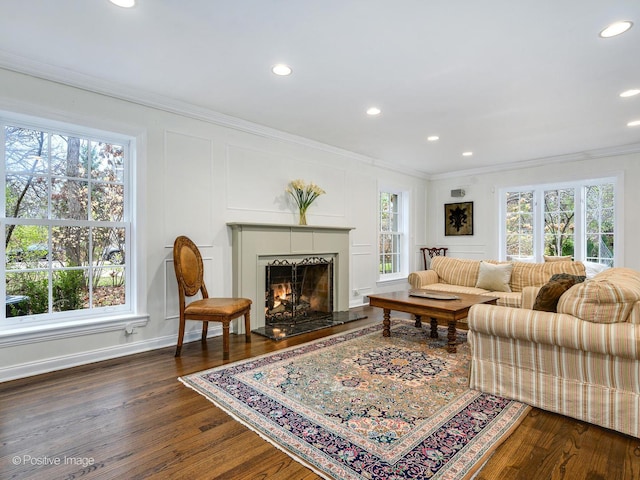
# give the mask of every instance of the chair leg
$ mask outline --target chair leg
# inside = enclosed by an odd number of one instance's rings
[[[207,339],[208,323],[207,321],[203,321],[202,333],[201,340],[204,344],[205,343]]]
[[[226,360],[229,358],[229,332],[230,322],[227,320],[222,322],[223,334],[223,359]]]
[[[251,312],[247,311],[244,316],[245,324],[245,337],[246,343],[250,343],[251,341],[250,320],[250,313]]]
[[[185,328],[185,320],[183,316],[180,317],[180,322],[178,335],[176,351],[175,353],[175,357],[180,357],[184,334]]]

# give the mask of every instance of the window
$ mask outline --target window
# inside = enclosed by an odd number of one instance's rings
[[[540,261],[544,255],[553,256],[570,256],[577,260],[588,261],[614,266],[615,198],[615,179],[608,178],[560,185],[551,185],[503,190],[501,207],[505,214],[502,230],[502,257],[511,260],[523,260]]]
[[[533,191],[514,191],[506,193],[506,214],[505,218],[506,228],[506,253],[508,258],[520,258],[533,257]]]
[[[380,192],[379,199],[379,273],[381,279],[389,279],[402,276],[406,262],[406,251],[404,229],[405,231],[405,214],[403,202],[403,197],[401,193],[387,192]]]
[[[544,250],[542,254],[552,256],[569,256],[574,257],[575,235],[575,188],[561,188],[559,189],[545,190],[543,194],[544,202]]]
[[[9,122],[2,124],[3,165],[2,172],[5,193],[2,224],[5,236],[3,282],[6,294],[5,325],[54,323],[72,317],[79,318],[102,313],[131,311],[129,259],[127,255],[131,229],[127,186],[129,163],[129,139],[105,134],[83,134],[81,129],[72,131]]]
[[[585,226],[586,248],[586,260],[613,266],[612,260],[614,256],[614,227],[615,223],[614,194],[614,188],[612,184],[604,184],[602,185],[591,185],[586,187],[585,198],[585,211],[586,217]]]

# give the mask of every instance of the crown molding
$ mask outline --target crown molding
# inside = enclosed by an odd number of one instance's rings
[[[534,159],[471,169],[461,170],[438,174],[429,175],[427,180],[439,180],[459,177],[462,176],[486,174],[500,172],[507,170],[517,170],[553,164],[572,162],[617,156],[636,153],[640,152],[640,143],[633,143],[624,145],[614,146],[591,150],[587,151]]]
[[[427,172],[399,166],[374,158],[300,136],[281,131],[274,128],[248,121],[185,102],[119,84],[49,64],[35,61],[0,50],[0,68],[87,91],[172,113],[259,136],[315,149],[331,154],[348,158],[368,165],[425,179],[429,176]]]
[[[428,180],[437,180],[469,175],[475,175],[499,172],[507,169],[512,170],[528,168],[561,162],[567,162],[614,156],[640,152],[640,143],[635,143],[561,155],[455,171],[438,174],[431,174],[427,171],[414,169],[393,164],[380,159],[360,154],[304,137],[292,134],[195,105],[145,91],[106,81],[100,78],[87,75],[49,64],[35,61],[0,50],[0,68],[121,100],[199,120],[220,126],[259,136],[305,147],[348,158],[367,165]]]

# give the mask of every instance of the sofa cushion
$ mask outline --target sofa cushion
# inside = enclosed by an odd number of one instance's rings
[[[564,273],[553,275],[548,283],[541,287],[537,295],[532,309],[541,311],[556,312],[557,310],[557,304],[561,296],[574,285],[585,281],[586,276],[579,276]]]
[[[482,261],[480,264],[478,278],[475,287],[485,289],[490,291],[505,292],[512,292],[509,284],[513,267],[513,265],[509,263],[501,264],[493,264]]]
[[[571,255],[561,256],[553,256],[543,255],[544,261],[545,262],[567,261],[572,261],[572,257]]]
[[[516,308],[521,308],[522,304],[522,294],[518,292],[505,292],[494,291],[485,293],[481,295],[497,297],[498,299],[496,304],[499,306],[509,307]]]
[[[435,284],[430,284],[421,288],[440,292],[455,293],[472,294],[476,295],[487,294],[491,294],[487,290],[479,288],[472,287],[468,287],[457,285],[453,285],[442,283]]]
[[[431,261],[431,269],[435,271],[438,275],[441,283],[445,283],[453,285],[457,285],[467,287],[475,287],[478,276],[480,261],[476,260],[461,259],[449,257],[436,256]]]
[[[560,273],[568,273],[574,275],[585,276],[585,268],[582,262],[564,261],[558,261],[556,262],[535,263],[517,262],[513,262],[513,269],[511,279],[511,290],[514,292],[522,292],[523,288],[529,286],[536,286],[541,287],[549,281],[552,275]]]
[[[640,299],[640,273],[627,268],[611,268],[600,273],[593,278],[575,286],[568,290],[560,299],[557,307],[558,313],[566,313],[587,321],[598,323],[614,323],[626,321],[635,305]]]

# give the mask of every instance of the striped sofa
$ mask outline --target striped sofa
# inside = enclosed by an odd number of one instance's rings
[[[570,288],[559,299],[557,313],[531,310],[538,288],[525,288],[522,308],[478,305],[471,307],[468,318],[468,338],[472,352],[470,388],[516,400],[544,409],[640,438],[640,272],[624,268],[612,268]]]
[[[540,287],[549,281],[552,275],[560,273],[568,273],[574,275],[586,275],[583,262],[563,261],[550,261],[542,263],[514,262],[500,262],[491,260],[486,262],[494,265],[511,264],[512,268],[507,291],[496,291],[477,287],[482,261],[438,256],[431,259],[431,269],[411,273],[407,279],[413,289],[426,289],[454,293],[484,294],[498,297],[497,304],[502,306],[521,307],[522,303],[522,293],[525,287]]]

